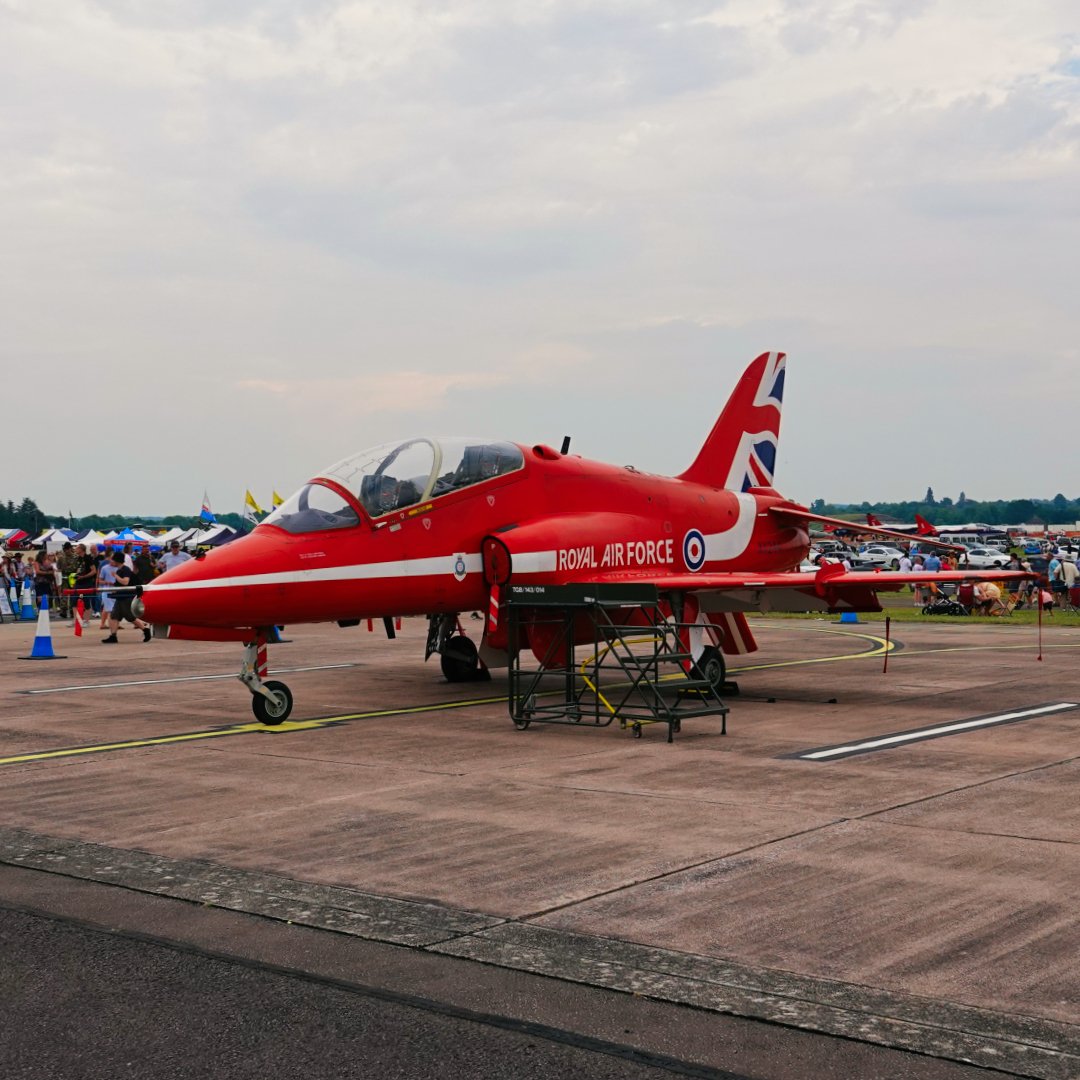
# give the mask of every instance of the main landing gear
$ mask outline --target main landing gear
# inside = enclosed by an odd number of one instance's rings
[[[441,670],[448,682],[455,683],[490,680],[490,672],[480,661],[477,647],[473,641],[465,635],[457,617],[453,615],[431,615],[429,619],[429,625],[425,659],[429,658],[433,653],[439,653]]]
[[[239,677],[252,694],[252,710],[257,720],[268,726],[275,726],[284,722],[292,712],[293,696],[286,684],[275,680],[266,681],[267,667],[267,636],[261,632],[256,640],[245,644],[244,656]]]

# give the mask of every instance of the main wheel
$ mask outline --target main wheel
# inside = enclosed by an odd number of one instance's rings
[[[440,658],[442,671],[447,681],[454,683],[472,681],[478,679],[479,663],[477,647],[471,639],[462,635],[456,635],[446,640]]]
[[[253,694],[252,699],[252,709],[255,716],[260,722],[268,726],[275,726],[284,722],[290,714],[293,706],[293,696],[286,684],[276,681],[267,681],[262,685],[273,694],[273,701],[260,694]]]
[[[705,679],[710,685],[714,691],[719,691],[726,680],[726,663],[722,652],[714,646],[707,646],[694,666],[693,673],[696,678]]]

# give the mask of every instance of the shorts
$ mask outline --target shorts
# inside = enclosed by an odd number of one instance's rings
[[[129,595],[122,595],[114,598],[111,614],[116,620],[134,622],[135,620],[131,607],[133,597]]]

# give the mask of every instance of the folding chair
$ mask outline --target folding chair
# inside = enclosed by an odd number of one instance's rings
[[[1016,606],[1016,601],[1011,593],[1007,593],[1007,588],[1004,582],[995,582],[999,589],[999,596],[991,605],[987,615],[994,616],[1006,616],[1011,615]]]

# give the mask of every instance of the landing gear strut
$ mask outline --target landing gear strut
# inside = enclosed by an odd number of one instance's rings
[[[284,722],[290,714],[293,706],[293,696],[286,684],[278,681],[264,681],[267,673],[267,635],[261,632],[256,640],[246,643],[242,665],[238,678],[246,685],[252,695],[252,710],[257,720],[268,726],[275,726]]]

